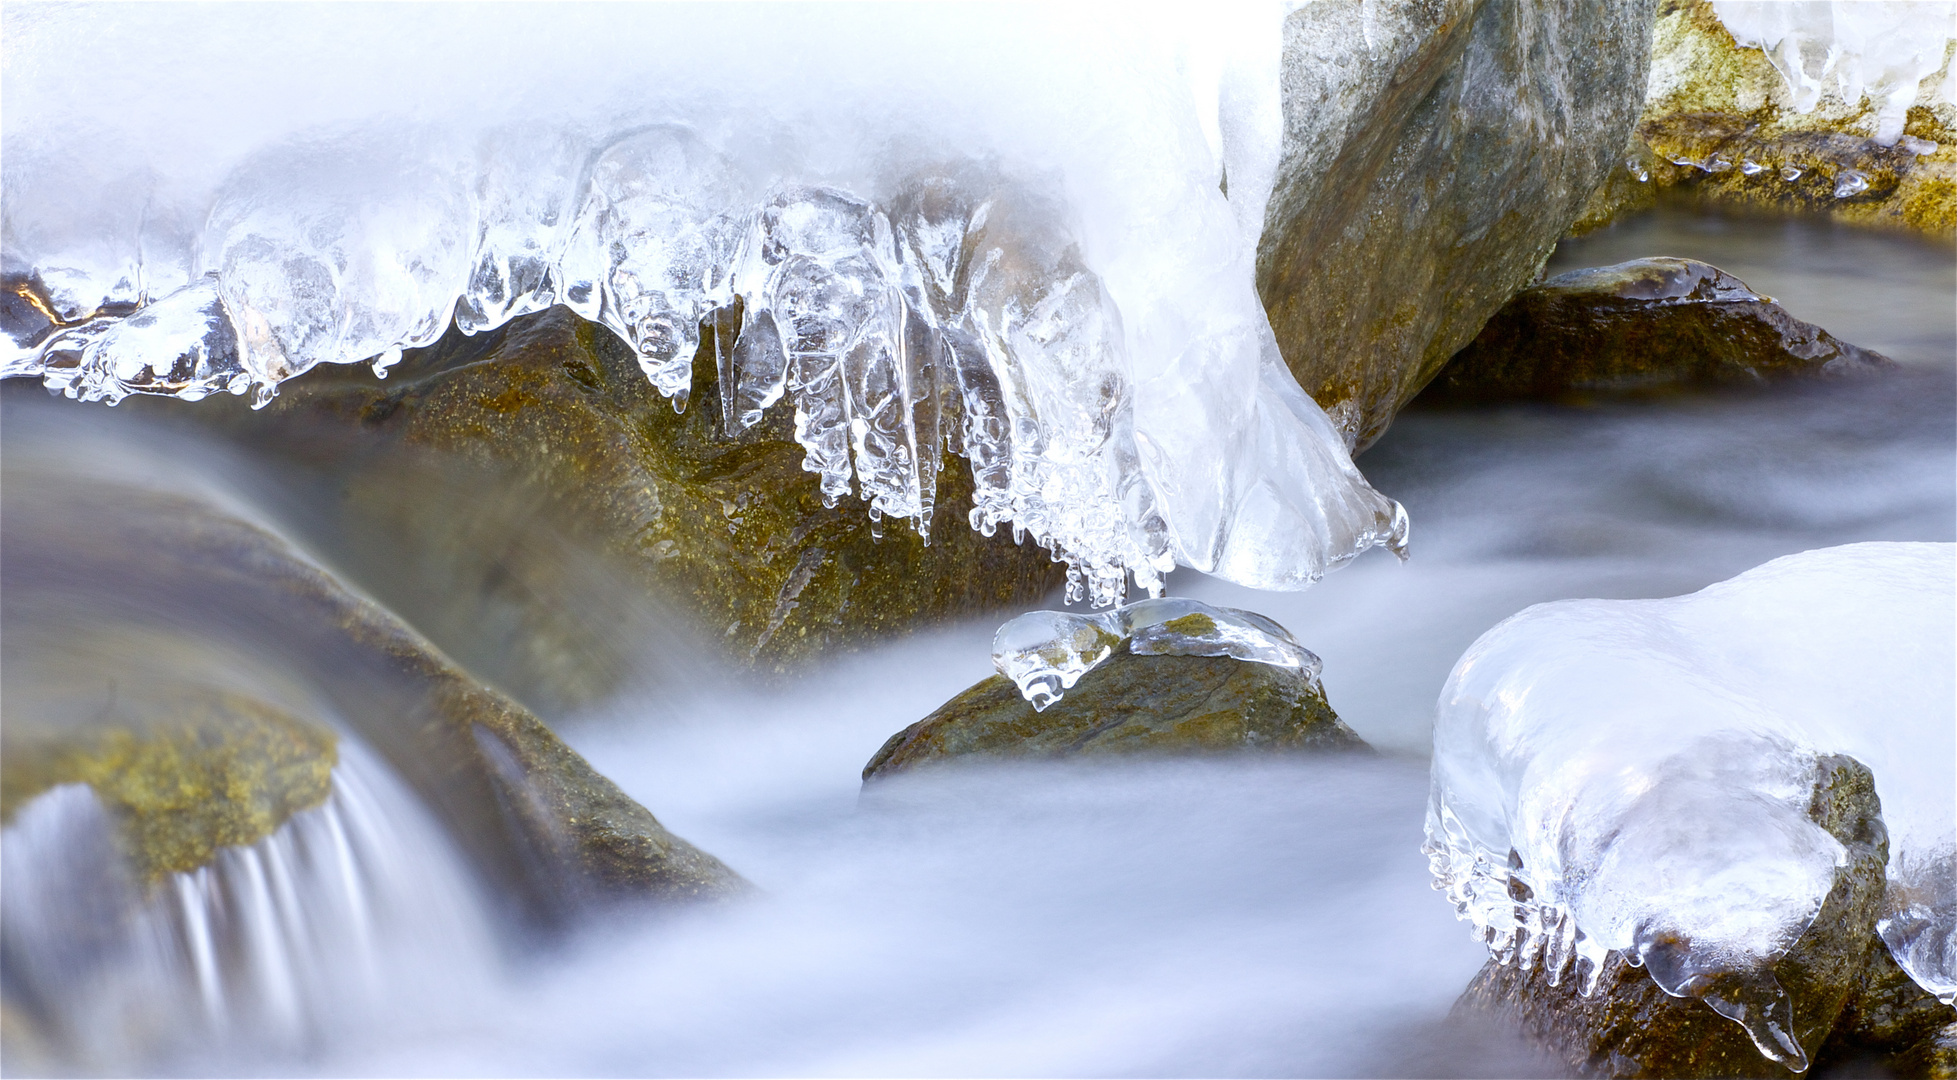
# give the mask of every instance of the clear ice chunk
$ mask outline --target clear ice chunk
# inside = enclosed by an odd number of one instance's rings
[[[1040,712],[1061,698],[1084,674],[1108,658],[1125,641],[1134,655],[1224,657],[1300,671],[1307,679],[1316,680],[1322,667],[1319,658],[1298,644],[1286,629],[1263,615],[1237,609],[1216,607],[1187,598],[1152,598],[1088,616],[1052,611],[1029,612],[1003,624],[994,636],[994,668],[1017,684],[1023,696]]]
[[[1688,596],[1656,600],[1576,600],[1537,605],[1489,630],[1459,659],[1438,704],[1426,849],[1436,880],[1500,961],[1561,968],[1576,959],[1589,989],[1611,950],[1644,965],[1667,992],[1698,997],[1745,1026],[1764,1055],[1799,1069],[1806,1063],[1789,1038],[1789,1006],[1769,967],[1814,919],[1845,855],[1840,845],[1805,814],[1817,754],[1849,754],[1872,769],[1891,841],[1884,906],[1877,930],[1905,972],[1946,1003],[1957,993],[1957,906],[1950,903],[1957,869],[1957,618],[1957,546],[1870,542],[1788,556]]]

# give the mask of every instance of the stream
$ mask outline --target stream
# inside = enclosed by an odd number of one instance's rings
[[[841,659],[788,685],[763,685],[649,653],[631,690],[598,706],[545,718],[599,769],[679,834],[738,869],[760,892],[744,903],[602,918],[541,944],[457,933],[445,954],[425,949],[379,956],[380,982],[416,986],[323,1021],[308,1036],[102,1064],[107,1072],[353,1075],[1550,1075],[1549,1066],[1503,1035],[1448,1017],[1450,1005],[1487,956],[1430,884],[1420,848],[1432,704],[1456,657],[1489,626],[1533,603],[1568,597],[1656,597],[1692,591],[1783,554],[1863,540],[1957,541],[1957,260],[1947,246],[1809,221],[1739,218],[1662,208],[1562,245],[1548,272],[1661,253],[1709,260],[1841,338],[1892,356],[1902,367],[1889,378],[1577,405],[1408,410],[1358,462],[1370,481],[1409,510],[1413,557],[1404,565],[1376,550],[1304,593],[1260,593],[1179,570],[1168,591],[1270,615],[1323,658],[1327,699],[1378,757],[982,767],[905,776],[862,791],[858,773],[884,740],[989,672],[993,618],[932,630]],[[489,973],[433,983],[388,974],[410,963]],[[61,404],[65,424],[112,423],[106,409]],[[451,888],[458,926],[485,917]]]

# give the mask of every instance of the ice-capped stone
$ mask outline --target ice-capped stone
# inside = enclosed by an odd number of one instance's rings
[[[1090,615],[1048,611],[1031,612],[1006,622],[994,636],[994,668],[1013,681],[1038,712],[1057,701],[1087,672],[1108,658],[1125,641],[1134,655],[1225,657],[1299,671],[1308,680],[1318,678],[1321,660],[1298,644],[1282,626],[1257,613],[1213,606],[1188,598],[1155,598]]]
[[[216,391],[243,394],[254,382],[240,362],[237,337],[220,299],[214,274],[118,320],[100,320],[61,332],[43,348],[45,385],[71,398],[114,404],[131,393],[160,393],[195,401]]]
[[[1805,812],[1817,754],[1849,755],[1871,769],[1890,839],[1883,908],[1876,930],[1908,975],[1947,1003],[1957,989],[1957,907],[1947,903],[1957,858],[1957,679],[1951,658],[1957,650],[1957,549],[1947,544],[1869,543],[1788,556],[1688,596],[1657,600],[1579,600],[1537,605],[1488,631],[1461,657],[1442,692],[1437,715],[1427,849],[1437,881],[1504,963],[1574,950],[1592,980],[1610,952],[1623,953],[1672,994],[1727,993],[1722,1013],[1743,1020],[1763,1054],[1794,1062],[1764,1019],[1778,1015],[1770,964],[1808,927],[1830,889],[1844,849]]]

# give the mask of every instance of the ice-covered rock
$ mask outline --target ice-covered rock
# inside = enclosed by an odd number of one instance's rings
[[[1666,600],[1567,600],[1530,608],[1486,633],[1462,656],[1442,693],[1436,725],[1428,849],[1435,877],[1500,960],[1561,968],[1575,956],[1585,982],[1595,982],[1612,952],[1641,964],[1669,994],[1698,996],[1745,1025],[1763,1054],[1795,1061],[1774,1028],[1787,1004],[1769,966],[1807,929],[1831,888],[1845,849],[1807,814],[1817,754],[1849,755],[1871,769],[1890,840],[1879,935],[1908,975],[1947,1003],[1957,991],[1957,551],[1947,544],[1868,543],[1791,555],[1690,595]]]
[[[470,333],[561,303],[630,343],[649,382],[684,409],[696,357],[718,366],[727,428],[737,434],[770,406],[793,410],[805,464],[830,500],[860,495],[873,519],[902,518],[929,535],[943,445],[969,461],[977,491],[972,527],[1030,537],[1070,565],[1070,597],[1113,605],[1133,586],[1153,595],[1177,563],[1260,587],[1299,588],[1373,545],[1404,546],[1396,506],[1366,485],[1330,422],[1286,370],[1253,285],[1255,246],[1277,157],[1279,5],[1138,21],[1010,8],[827,9],[761,14],[746,8],[482,9],[469,17],[228,9],[195,17],[153,8],[87,31],[88,62],[60,63],[81,22],[57,8],[7,18],[4,374],[36,375],[69,397],[113,402],[128,394],[250,393],[263,406],[283,382],[322,363],[372,363],[379,374],[454,323]],[[134,310],[155,310],[142,335],[121,330]]]
[[[1261,615],[1173,598],[1145,601],[1096,616],[1036,611],[1002,627],[994,660],[1002,673],[982,680],[886,741],[863,770],[866,783],[923,765],[973,758],[1054,758],[1124,754],[1182,755],[1256,751],[1350,751],[1367,746],[1332,711],[1318,677],[1320,663],[1279,626]]]

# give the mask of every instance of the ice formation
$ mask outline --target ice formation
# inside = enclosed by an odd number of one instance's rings
[[[1622,951],[1674,995],[1698,996],[1744,1025],[1764,1054],[1801,1069],[1806,1061],[1791,1037],[1789,1002],[1767,966],[1805,931],[1831,887],[1844,849],[1805,815],[1816,754],[1847,754],[1871,768],[1891,841],[1885,899],[1877,930],[1905,972],[1947,1003],[1957,985],[1957,545],[1867,542],[1787,556],[1691,595],[1657,600],[1572,600],[1533,606],[1485,633],[1459,660],[1441,694],[1436,723],[1427,849],[1436,879],[1501,961],[1545,965],[1553,981],[1576,962],[1590,990],[1608,951]]]
[[[1322,668],[1318,657],[1302,647],[1282,626],[1257,613],[1213,606],[1188,598],[1154,598],[1089,615],[1055,611],[1032,611],[1003,624],[994,636],[994,668],[1013,681],[1038,712],[1059,700],[1087,672],[1108,658],[1125,640],[1135,655],[1222,656],[1301,671],[1307,679],[1315,679]]]
[[[1873,3],[1838,0],[1713,0],[1713,10],[1741,46],[1761,48],[1788,83],[1795,112],[1814,111],[1831,81],[1845,103],[1852,106],[1866,98],[1874,112],[1875,140],[1883,146],[1894,146],[1902,136],[1908,108],[1917,102],[1924,81],[1942,69],[1951,40],[1957,37],[1957,4],[1927,0]],[[1936,100],[1957,104],[1957,66],[1933,91]]]
[[[86,400],[250,392],[262,406],[284,381],[321,363],[390,363],[456,324],[472,334],[560,302],[626,341],[654,386],[685,408],[696,352],[716,365],[726,426],[736,432],[780,402],[828,499],[859,494],[873,518],[906,518],[928,539],[943,448],[967,459],[977,485],[970,525],[1030,537],[1071,565],[1070,597],[1110,605],[1180,563],[1258,587],[1298,589],[1372,545],[1405,546],[1405,517],[1358,474],[1337,432],[1286,369],[1253,287],[1254,250],[1277,157],[1280,4],[1155,20],[1105,19],[1093,10],[540,6],[473,8],[468,23],[424,9],[131,9],[106,25],[69,8],[6,9],[3,376],[40,376],[51,389]],[[66,40],[87,35],[90,64],[61,63]]]

